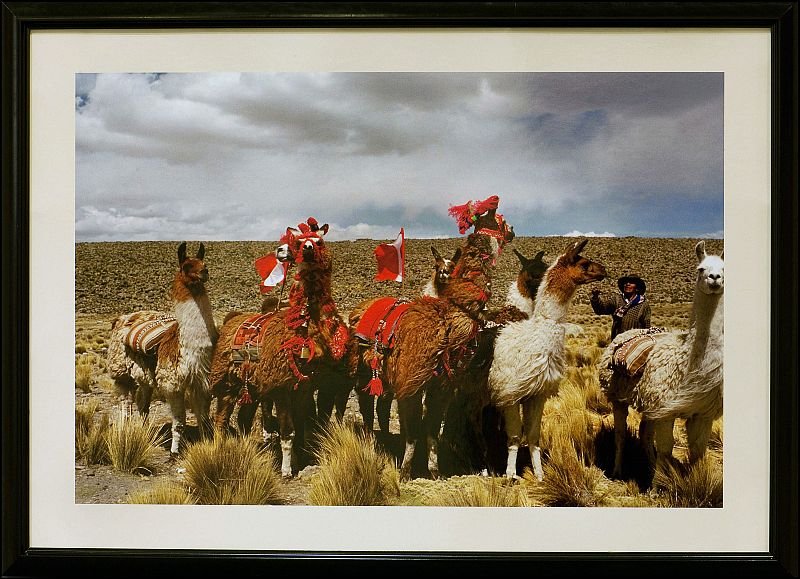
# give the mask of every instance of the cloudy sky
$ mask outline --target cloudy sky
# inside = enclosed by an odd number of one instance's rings
[[[139,240],[275,240],[289,226],[312,216],[331,225],[330,239],[394,238],[403,226],[408,237],[456,237],[459,231],[447,212],[448,206],[499,194],[501,211],[520,236],[576,234],[663,237],[723,237],[723,78],[721,73],[399,73],[172,74],[76,74],[76,241]]]

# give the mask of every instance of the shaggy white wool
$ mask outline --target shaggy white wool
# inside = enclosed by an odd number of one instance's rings
[[[538,316],[529,319],[509,324],[500,331],[496,340],[494,359],[489,376],[489,386],[492,402],[499,407],[505,407],[517,403],[521,400],[535,394],[550,396],[557,394],[559,384],[564,374],[566,365],[564,348],[565,330],[563,325],[553,320]]]
[[[434,286],[433,280],[429,280],[423,289],[421,293],[422,297],[438,297],[437,291]]]
[[[178,369],[164,367],[160,363],[157,373],[159,388],[166,393],[189,389],[199,388],[210,394],[208,379],[214,343],[217,337],[217,331],[212,317],[209,297],[205,294],[198,298],[177,302],[174,307],[174,314],[178,322],[178,333],[180,349]]]

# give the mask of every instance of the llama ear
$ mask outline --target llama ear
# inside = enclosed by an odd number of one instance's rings
[[[179,264],[181,264],[186,260],[187,256],[186,250],[187,248],[187,242],[183,242],[179,245],[178,252]]]
[[[201,242],[199,246],[198,252],[197,252],[196,257],[199,261],[204,259],[205,252],[205,248],[203,243]]]
[[[705,245],[705,241],[701,240],[696,244],[695,248],[696,256],[697,254],[698,263],[703,261],[706,256]]]
[[[724,250],[723,250],[720,255],[720,258],[724,260]]]
[[[321,237],[323,237],[328,233],[329,229],[329,224],[325,223],[322,227],[321,226],[317,232]]]
[[[460,247],[458,248],[457,248],[451,260],[453,263],[457,263],[460,259],[462,252],[462,248]]]
[[[520,252],[515,248],[513,250],[514,253],[517,257],[524,269],[524,267],[528,264],[530,260],[529,260]]]
[[[575,243],[571,248],[567,250],[567,252],[571,260],[574,262],[584,248],[588,244],[588,239],[584,239]]]
[[[543,262],[544,250],[542,250],[537,253],[531,261],[539,262]]]
[[[439,261],[443,261],[443,259],[439,252],[438,252],[434,246],[430,246],[432,254],[437,262]]]

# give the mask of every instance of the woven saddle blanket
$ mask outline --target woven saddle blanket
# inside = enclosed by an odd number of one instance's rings
[[[612,354],[611,369],[631,377],[635,376],[643,371],[649,356],[656,344],[658,338],[667,335],[667,330],[662,328],[649,328],[630,332],[635,333],[617,346]]]
[[[401,318],[411,304],[408,300],[390,297],[379,299],[364,312],[356,328],[356,336],[360,339],[369,343],[377,341],[379,345],[385,348],[392,348],[394,337],[397,326]]]
[[[143,320],[135,322],[128,327],[127,333],[124,338],[125,345],[137,352],[150,355],[155,353],[164,336],[168,330],[177,324],[176,319],[171,316],[165,315],[157,318]]]
[[[259,349],[263,331],[267,321],[275,313],[269,313],[255,315],[242,322],[234,335],[231,347],[231,354],[233,362],[257,361],[259,357]]]

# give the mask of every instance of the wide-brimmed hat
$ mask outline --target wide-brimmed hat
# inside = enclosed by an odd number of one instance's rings
[[[618,287],[621,293],[622,291],[623,293],[624,285],[628,283],[632,283],[636,285],[638,294],[644,294],[646,291],[646,285],[644,281],[638,276],[629,275],[619,278],[618,283]]]

